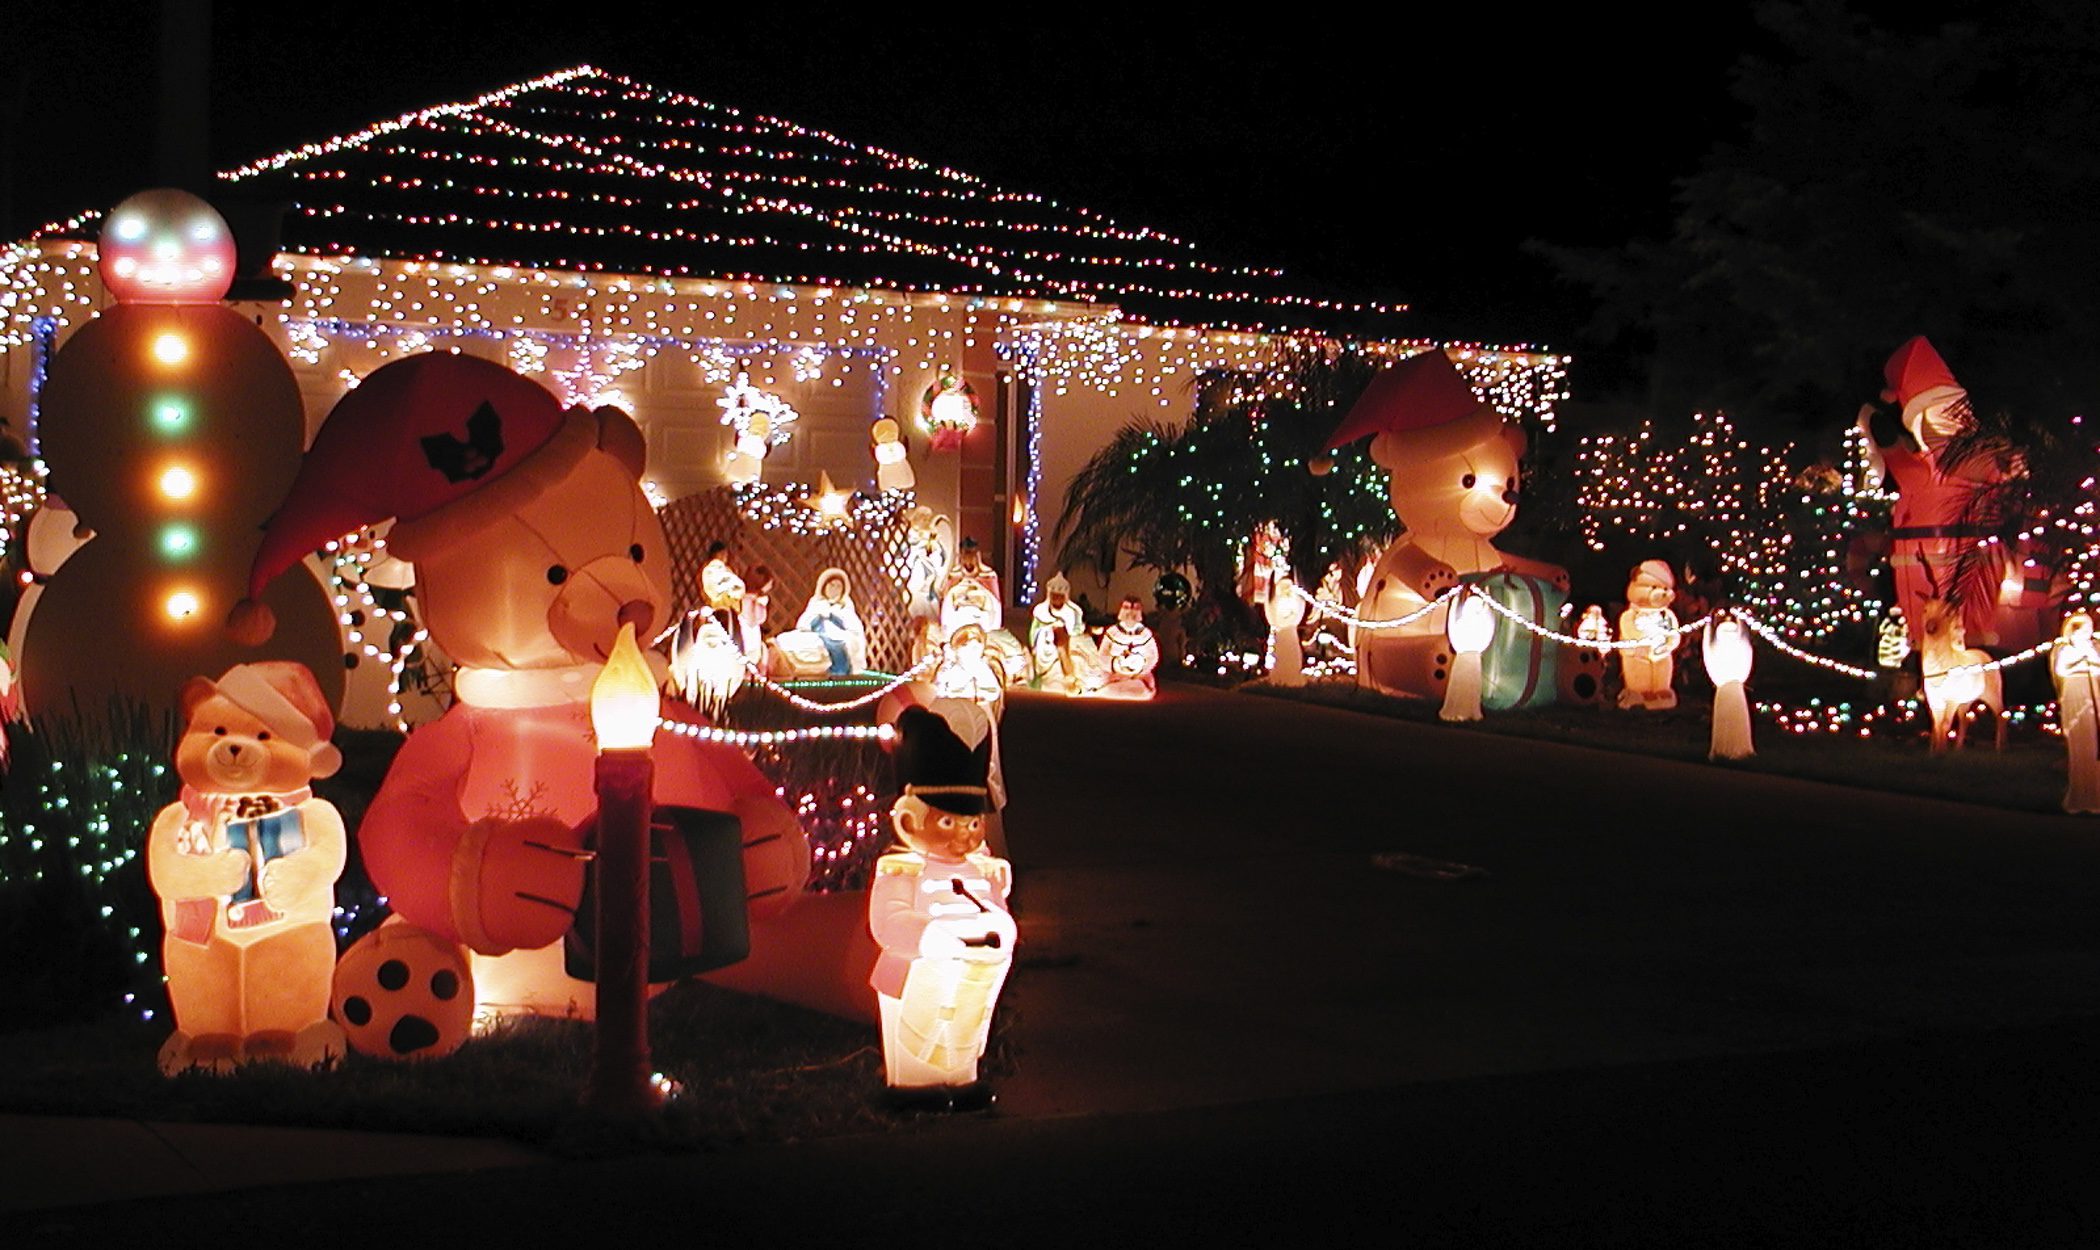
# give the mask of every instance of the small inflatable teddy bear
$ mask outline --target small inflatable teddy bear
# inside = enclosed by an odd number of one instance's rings
[[[1552,624],[1569,582],[1565,569],[1498,551],[1492,540],[1515,520],[1520,490],[1519,462],[1525,446],[1524,434],[1482,400],[1441,350],[1429,350],[1407,358],[1376,376],[1327,444],[1334,449],[1370,434],[1372,460],[1389,471],[1391,504],[1405,530],[1378,559],[1357,611],[1365,623],[1395,620],[1417,611],[1460,582],[1483,574],[1508,573],[1530,581],[1541,624]],[[1359,683],[1389,694],[1442,699],[1452,653],[1445,637],[1447,608],[1441,607],[1404,626],[1358,630]]]
[[[334,723],[311,671],[294,662],[270,661],[236,666],[214,682],[200,677],[186,684],[180,699],[189,724],[175,751],[181,798],[158,813],[148,837],[147,862],[150,883],[161,900],[166,933],[162,952],[177,1028],[160,1053],[160,1067],[171,1075],[193,1067],[220,1069],[263,1058],[310,1065],[343,1053],[343,1034],[327,1017],[336,946],[331,928],[335,882],[345,866],[346,840],[343,822],[332,804],[313,797],[308,782],[334,773],[341,758],[329,741]]]

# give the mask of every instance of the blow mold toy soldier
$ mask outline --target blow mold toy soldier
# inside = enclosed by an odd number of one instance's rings
[[[989,802],[985,754],[968,748],[937,713],[909,706],[897,720],[896,770],[902,793],[892,808],[893,829],[903,848],[881,856],[869,897],[869,928],[882,951],[870,981],[878,993],[887,1085],[893,1105],[906,1109],[965,1110],[988,1106],[993,1096],[978,1074],[997,998],[1011,965],[1018,931],[1008,909],[1011,865],[984,850]]]

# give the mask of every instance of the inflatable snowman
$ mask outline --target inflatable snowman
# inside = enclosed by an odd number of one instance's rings
[[[20,636],[24,694],[32,718],[52,711],[97,723],[122,702],[172,716],[184,680],[261,657],[229,637],[221,624],[241,593],[262,525],[297,473],[305,426],[299,388],[285,360],[261,328],[221,301],[234,277],[234,242],[224,221],[208,204],[184,191],[156,190],[133,195],[110,212],[100,240],[100,272],[114,304],[76,332],[52,360],[40,407],[39,436],[53,486],[93,538],[52,571]],[[298,660],[314,672],[331,707],[340,704],[345,669],[335,612],[321,584],[304,573],[256,587],[279,624],[271,657]],[[300,548],[276,568],[282,572],[307,552]]]

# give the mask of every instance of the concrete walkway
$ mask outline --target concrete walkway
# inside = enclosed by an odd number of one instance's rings
[[[44,1210],[32,1226],[52,1234],[151,1226],[168,1202],[210,1211],[207,1190],[285,1186],[241,1197],[242,1211],[323,1201],[338,1183],[434,1212],[458,1193],[461,1228],[547,1233],[555,1225],[505,1213],[503,1194],[624,1193],[633,1227],[670,1227],[706,1193],[723,1228],[744,1227],[769,1194],[792,1205],[790,1181],[895,1199],[954,1157],[1035,1169],[1060,1185],[1121,1167],[1165,1195],[1253,1219],[1261,1176],[1327,1192],[1346,1174],[1360,1199],[1393,1167],[1434,1170],[1442,1192],[1409,1191],[1410,1209],[1461,1243],[1593,1213],[1596,1232],[1624,1231],[1593,1199],[1635,1157],[1658,1178],[1671,1166],[1745,1167],[1730,1141],[1753,1141],[1773,1186],[1807,1167],[1784,1149],[1790,1134],[1840,1135],[1858,1123],[1912,1135],[1943,1073],[2002,1096],[1970,1102],[1969,1153],[2020,1135],[2027,1120],[2001,1109],[2049,1090],[2067,1105],[2100,1107],[2083,1049],[2100,1028],[2100,824],[1896,796],[1487,735],[1199,689],[1175,689],[1149,706],[1017,697],[1005,726],[1023,960],[1004,999],[1021,1056],[993,1120],[716,1156],[553,1166],[500,1142],[0,1116],[0,1210]],[[1055,1226],[1108,1212],[1100,1192],[1073,1190],[1068,1206],[1006,1184],[1007,1197]],[[1455,881],[1378,866],[1388,851],[1485,870]],[[1488,1220],[1478,1212],[1520,1163],[1534,1170],[1527,1198]],[[1845,1153],[1792,1190],[1856,1183]],[[1629,1106],[1649,1109],[1602,1142],[1595,1126]],[[1683,1182],[1672,1237],[1703,1207]],[[865,1244],[869,1224],[840,1216],[838,1238]],[[1788,1217],[1818,1229],[1827,1194]],[[1771,1210],[1754,1184],[1727,1201]],[[2045,1205],[2025,1227],[2053,1227],[2060,1205]],[[1936,1174],[1903,1171],[1905,1194]],[[1540,1187],[1540,1167],[1571,1178]]]

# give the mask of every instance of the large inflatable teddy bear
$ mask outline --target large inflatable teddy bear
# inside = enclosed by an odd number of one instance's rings
[[[433,353],[384,365],[338,402],[319,432],[288,501],[272,520],[254,568],[256,585],[320,539],[393,515],[389,552],[414,564],[423,623],[438,646],[458,663],[455,707],[409,736],[362,822],[358,840],[368,871],[397,916],[476,952],[475,981],[484,1006],[564,1013],[593,1010],[589,987],[564,975],[561,946],[584,887],[596,747],[588,710],[588,695],[623,622],[633,621],[644,638],[667,619],[672,596],[666,535],[640,487],[644,440],[630,419],[613,409],[566,410],[541,386],[499,365],[464,355]],[[778,915],[799,899],[810,855],[806,837],[773,786],[739,750],[666,729],[655,740],[655,803],[732,813],[741,823],[752,920]]]
[[[1498,551],[1492,540],[1516,518],[1524,435],[1479,398],[1441,350],[1432,349],[1408,358],[1377,375],[1328,442],[1334,449],[1372,434],[1371,457],[1390,474],[1390,499],[1404,531],[1379,557],[1357,612],[1364,623],[1397,619],[1421,608],[1461,581],[1498,573],[1513,574],[1538,588],[1542,604],[1568,588],[1565,569]],[[1446,608],[1440,607],[1406,626],[1358,630],[1358,683],[1389,694],[1442,699],[1452,654],[1445,636]]]
[[[159,812],[148,835],[147,864],[150,883],[161,901],[165,931],[163,957],[177,1030],[159,1053],[162,1070],[172,1074],[194,1067],[223,1068],[261,1058],[309,1065],[342,1053],[344,1036],[327,1018],[335,945],[331,928],[335,882],[344,868],[347,847],[343,822],[333,805],[312,796],[309,780],[334,773],[341,758],[329,741],[334,723],[312,672],[295,662],[271,661],[233,667],[216,681],[194,677],[180,694],[188,725],[175,750],[180,799]]]

